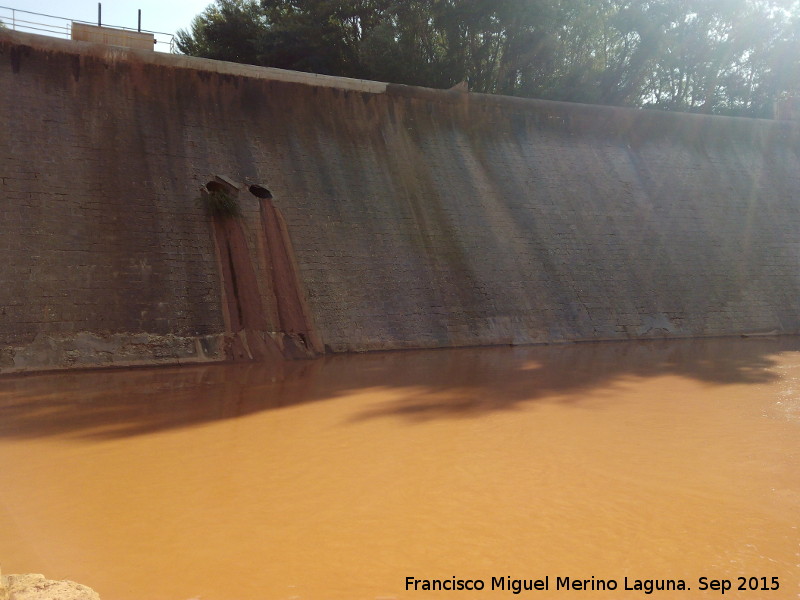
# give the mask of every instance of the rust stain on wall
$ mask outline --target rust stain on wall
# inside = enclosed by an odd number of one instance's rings
[[[260,198],[261,220],[269,256],[269,261],[278,316],[278,329],[281,334],[282,347],[285,355],[292,358],[311,357],[323,353],[323,348],[318,335],[314,329],[307,304],[299,280],[292,246],[285,222],[280,212],[273,204],[270,198]]]
[[[119,363],[123,347],[127,362],[211,360],[269,355],[267,337],[287,356],[309,356],[322,352],[587,340],[800,332],[800,256],[795,234],[800,227],[800,126],[796,123],[690,115],[498,97],[291,74],[203,60],[118,49],[4,32],[0,41],[0,110],[6,125],[0,140],[0,238],[5,259],[0,265],[0,370]],[[243,211],[237,222],[212,224],[196,204],[196,190],[217,172],[241,182],[264,182],[274,197],[256,198],[240,187]],[[240,331],[248,343],[230,341]]]
[[[252,193],[258,200],[261,228],[256,230],[257,235],[262,236],[254,250],[263,249],[264,289],[260,289],[256,272],[259,267],[259,257],[254,256],[248,244],[241,215],[214,213],[210,215],[222,283],[223,301],[228,342],[225,349],[228,360],[275,360],[283,357],[291,359],[310,358],[322,353],[322,348],[312,324],[297,275],[291,243],[282,217],[271,201],[271,193],[262,186],[254,185],[242,189],[225,178],[218,177],[204,187],[204,192],[223,191],[235,203],[240,202],[240,194]],[[269,308],[266,303],[275,304]]]
[[[212,217],[215,243],[218,251],[220,272],[223,284],[226,324],[230,337],[225,349],[226,357],[230,360],[264,360],[277,358],[281,355],[269,335],[264,310],[248,248],[241,225],[237,220],[230,218]]]

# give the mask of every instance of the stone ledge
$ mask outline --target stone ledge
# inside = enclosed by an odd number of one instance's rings
[[[378,94],[384,93],[387,87],[387,83],[335,76],[301,72],[194,57],[109,45],[101,43],[69,40],[24,32],[2,30],[0,34],[0,43],[7,41],[14,45],[31,47],[37,50],[96,57],[110,64],[118,62],[141,62],[157,65],[259,79],[291,82],[320,87],[330,87],[347,90]]]
[[[170,364],[186,364],[219,361],[224,360],[223,348],[226,342],[226,334],[215,334],[200,336],[161,335],[149,333],[104,334],[95,332],[83,331],[73,335],[53,335],[41,333],[31,342],[25,344],[0,346],[0,374],[15,374],[42,370],[108,367],[123,367]]]

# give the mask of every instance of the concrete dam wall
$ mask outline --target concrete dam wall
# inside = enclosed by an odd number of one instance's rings
[[[0,372],[61,367],[318,355],[325,352],[771,332],[795,334],[800,327],[800,128],[794,123],[655,112],[487,96],[318,76],[5,32],[0,35],[0,252]],[[218,188],[237,198],[240,215],[232,220],[208,214],[197,199]]]

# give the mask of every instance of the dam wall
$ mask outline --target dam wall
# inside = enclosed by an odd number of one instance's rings
[[[0,372],[47,368],[316,355],[327,352],[610,339],[733,335],[755,333],[796,334],[800,328],[800,134],[798,123],[705,116],[487,96],[304,74],[2,31],[0,59]],[[210,214],[202,205],[203,194],[221,188],[238,200],[239,214],[228,219]]]

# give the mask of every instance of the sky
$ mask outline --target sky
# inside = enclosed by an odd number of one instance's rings
[[[135,29],[137,25],[137,10],[142,9],[142,29],[175,34],[178,29],[188,28],[194,16],[199,14],[214,0],[101,0],[102,8],[102,21],[104,25],[126,27]],[[0,0],[0,21],[9,22],[11,9],[41,13],[69,19],[85,21],[96,24],[98,13],[98,0]],[[18,13],[16,18],[23,18],[22,13]],[[27,16],[33,21],[33,16]]]

